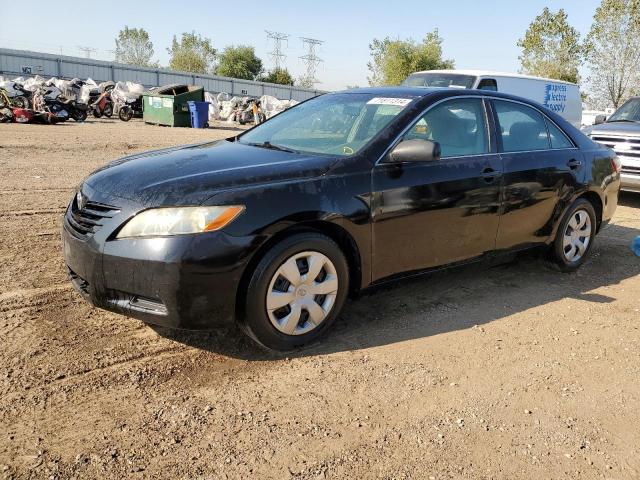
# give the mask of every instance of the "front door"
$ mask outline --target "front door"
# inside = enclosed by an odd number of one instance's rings
[[[502,161],[497,152],[491,132],[487,106],[482,99],[466,97],[447,100],[431,108],[413,124],[402,140],[419,138],[441,143],[442,159],[433,162],[394,164],[382,161],[374,167],[372,184],[373,196],[373,281],[394,274],[433,267],[473,258],[493,249],[498,228],[500,201]]]

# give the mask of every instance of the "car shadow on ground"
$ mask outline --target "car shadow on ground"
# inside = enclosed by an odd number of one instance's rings
[[[588,260],[579,271],[569,274],[561,273],[543,259],[539,252],[529,252],[493,266],[482,263],[436,272],[396,282],[368,290],[357,299],[348,301],[341,315],[328,333],[318,341],[302,349],[285,353],[267,351],[246,338],[236,326],[209,332],[189,332],[153,327],[158,334],[168,339],[221,355],[251,361],[266,361],[289,358],[323,355],[343,351],[354,351],[467,329],[505,318],[511,315],[566,298],[571,298],[594,303],[611,303],[615,299],[592,291],[604,286],[613,286],[640,273],[640,260],[630,249],[631,240],[640,234],[640,230],[624,226],[622,217],[616,225],[609,226],[597,238]],[[620,204],[640,207],[640,196],[623,195]]]

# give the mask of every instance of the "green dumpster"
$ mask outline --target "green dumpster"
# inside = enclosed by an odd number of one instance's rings
[[[204,88],[200,86],[176,85],[169,85],[144,93],[143,96],[143,119],[145,123],[179,127],[191,127],[191,122],[187,101],[204,101]]]

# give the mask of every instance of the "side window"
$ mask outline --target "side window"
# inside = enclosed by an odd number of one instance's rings
[[[568,138],[565,133],[561,130],[552,122],[548,119],[546,119],[547,126],[550,138],[552,148],[557,149],[574,148],[573,144]]]
[[[484,154],[489,152],[489,146],[484,105],[481,99],[471,98],[466,99],[462,98],[447,101],[432,108],[415,123],[409,132],[405,135],[404,139],[421,139],[433,141],[440,143],[443,158],[450,157]]]
[[[549,149],[550,145],[545,120],[541,113],[534,109],[522,104],[506,101],[494,100],[494,104],[499,124],[498,132],[501,136],[503,145],[503,151],[508,152],[531,151]]]
[[[498,91],[497,83],[495,79],[485,79],[481,80],[477,88],[478,90],[497,91]]]

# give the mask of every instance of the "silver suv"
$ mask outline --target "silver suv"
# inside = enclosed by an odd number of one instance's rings
[[[621,179],[621,189],[640,193],[640,97],[633,97],[626,102],[607,119],[602,116],[597,117],[595,125],[585,128],[584,133],[590,136],[593,140],[614,150],[622,162]]]

